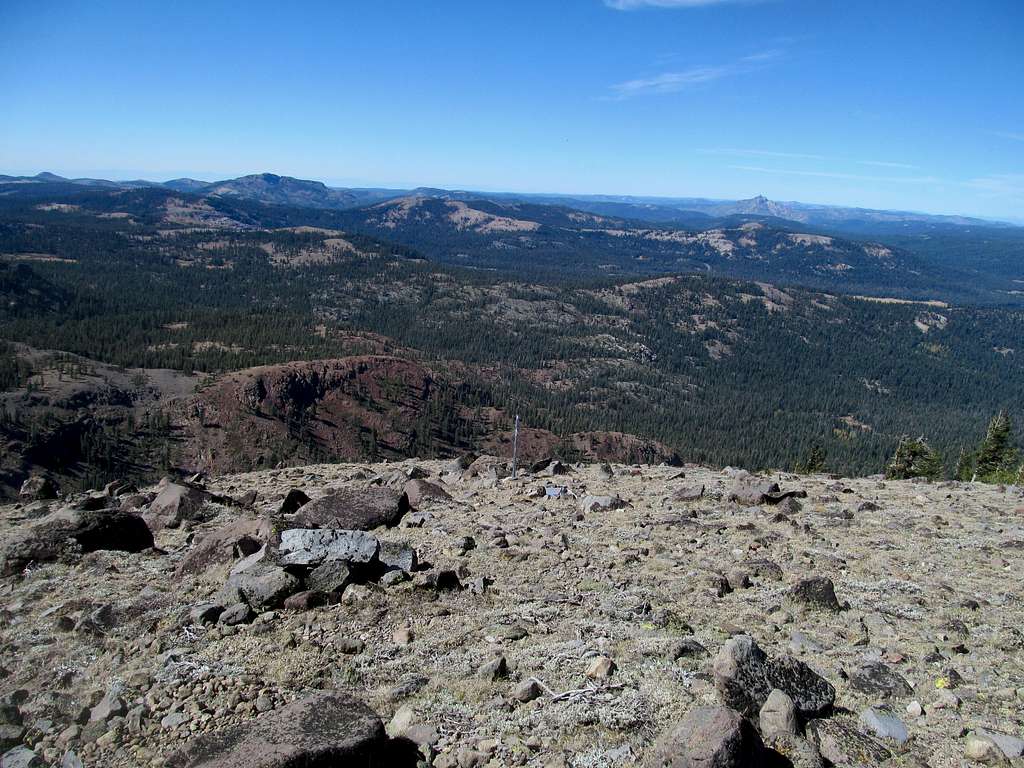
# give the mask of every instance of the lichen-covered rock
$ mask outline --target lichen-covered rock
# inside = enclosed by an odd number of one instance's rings
[[[390,761],[391,749],[380,718],[363,703],[346,695],[331,692],[312,696],[240,725],[190,738],[186,746],[166,759],[167,768],[314,768],[325,768],[342,765],[353,768],[367,768],[397,764]]]
[[[359,530],[317,529],[290,529],[281,532],[280,553],[279,562],[283,565],[316,565],[329,561],[341,561],[351,563],[369,563],[377,557],[379,546],[378,540],[372,535]]]
[[[832,764],[852,768],[875,768],[891,757],[892,753],[876,740],[834,719],[815,719],[808,722],[805,728],[808,740],[817,747],[821,755]]]
[[[773,689],[778,689],[788,695],[799,713],[805,717],[822,714],[830,710],[835,700],[835,690],[833,686],[804,663],[790,656],[771,658],[748,636],[742,635],[727,640],[714,660],[713,667],[716,688],[723,703],[748,716],[757,716]]]
[[[647,768],[761,768],[764,757],[764,745],[754,726],[737,711],[723,707],[698,707],[688,711],[680,723],[661,737],[656,744],[650,757],[645,764]]]

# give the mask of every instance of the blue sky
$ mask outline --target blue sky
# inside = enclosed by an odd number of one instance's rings
[[[426,185],[496,190],[695,196],[734,198],[763,194],[779,199],[1024,219],[1024,4],[1018,0],[490,0],[283,2],[200,2],[0,0],[0,172],[39,172],[162,179],[183,175],[212,179],[268,171],[342,184],[396,186]]]

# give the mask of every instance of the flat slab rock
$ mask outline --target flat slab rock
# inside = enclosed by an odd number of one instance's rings
[[[374,560],[378,554],[379,544],[377,538],[360,530],[317,529],[290,529],[282,532],[280,547],[280,564],[285,565],[316,565],[328,561],[342,561],[360,563],[368,563]]]
[[[357,699],[338,693],[323,693],[301,700],[246,723],[192,738],[184,748],[167,758],[167,768],[310,768],[333,768],[337,766],[356,768],[402,764],[393,760],[382,721],[373,711]]]
[[[380,526],[394,527],[409,509],[409,500],[405,493],[382,487],[368,490],[348,489],[337,489],[300,507],[292,524],[298,528],[329,528],[367,531]]]

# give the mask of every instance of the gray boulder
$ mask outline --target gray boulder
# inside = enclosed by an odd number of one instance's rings
[[[728,495],[728,500],[747,506],[753,506],[765,504],[777,504],[788,498],[806,498],[806,491],[800,490],[782,491],[777,483],[753,476],[745,472],[737,474]]]
[[[754,726],[737,711],[722,707],[698,707],[689,711],[677,726],[662,736],[654,746],[651,756],[645,764],[649,768],[761,768],[764,758],[764,745]]]
[[[798,713],[805,717],[822,714],[830,710],[835,700],[835,690],[833,686],[804,663],[790,656],[771,658],[748,636],[742,635],[727,640],[713,662],[715,686],[723,703],[750,717],[757,716],[773,689],[778,689],[791,699]]]
[[[168,768],[322,768],[333,766],[357,768],[400,764],[394,755],[380,718],[362,702],[341,693],[331,692],[314,695],[242,724],[192,737],[182,749],[169,757],[166,762]]]
[[[299,508],[292,523],[299,528],[329,528],[365,531],[381,526],[395,526],[409,509],[409,500],[405,493],[381,486],[367,490],[338,489]]]
[[[300,590],[301,583],[297,578],[280,567],[264,564],[260,564],[253,567],[231,575],[219,594],[216,601],[219,605],[230,606],[244,602],[255,610],[260,611],[276,608],[290,595]]]
[[[316,565],[329,561],[343,561],[351,563],[369,563],[377,557],[379,546],[378,540],[372,535],[359,530],[319,529],[290,529],[282,532],[281,537],[279,562],[283,565]]]

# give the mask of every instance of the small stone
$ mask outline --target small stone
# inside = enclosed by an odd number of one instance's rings
[[[256,697],[255,706],[258,712],[262,713],[270,711],[274,708],[274,703],[272,699],[264,693]]]
[[[759,724],[762,737],[766,740],[770,740],[781,734],[797,734],[798,726],[796,708],[791,697],[779,689],[773,689],[759,712]]]
[[[183,712],[174,712],[164,716],[161,720],[161,726],[165,729],[174,729],[189,721],[189,717]]]
[[[342,637],[334,639],[333,646],[338,652],[349,655],[361,654],[365,648],[365,644],[362,640],[351,638]]]
[[[803,579],[793,586],[789,593],[789,598],[792,603],[814,610],[823,610],[831,612],[839,612],[841,608],[837,598],[832,580],[826,577],[814,577]]]
[[[890,739],[900,744],[908,740],[908,733],[906,727],[902,721],[890,712],[878,708],[870,707],[865,709],[860,713],[859,720],[860,724],[869,734],[879,738]]]
[[[539,684],[531,678],[523,681],[516,686],[512,694],[513,698],[520,702],[525,703],[532,701],[538,698],[542,695],[542,690]]]
[[[965,757],[971,761],[987,765],[1004,766],[1009,766],[1010,762],[996,743],[990,738],[973,733],[966,738],[964,750]]]
[[[496,658],[484,664],[479,668],[477,673],[479,677],[487,680],[494,681],[508,677],[508,671],[507,662],[504,656],[497,656]]]
[[[412,628],[408,627],[402,627],[394,631],[392,639],[395,644],[401,646],[406,646],[411,644],[414,640],[414,632]]]
[[[911,717],[920,717],[923,713],[923,708],[920,702],[914,700],[907,705],[906,710],[907,714]]]
[[[588,666],[585,674],[589,678],[595,680],[603,680],[609,678],[614,673],[616,666],[612,659],[604,656],[598,656],[592,660]]]

